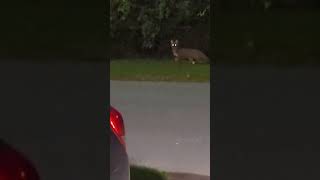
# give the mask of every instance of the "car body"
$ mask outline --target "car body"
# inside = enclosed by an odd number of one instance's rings
[[[114,108],[110,106],[110,180],[129,180],[130,178],[130,171],[128,157],[126,149],[125,138],[125,132],[124,125],[121,113]]]
[[[38,173],[31,162],[21,153],[19,152],[10,145],[0,139],[0,180],[39,180],[39,176]]]

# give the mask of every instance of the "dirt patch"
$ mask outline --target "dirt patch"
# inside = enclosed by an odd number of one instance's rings
[[[199,175],[195,174],[185,173],[167,173],[168,177],[168,180],[210,180],[210,176]]]

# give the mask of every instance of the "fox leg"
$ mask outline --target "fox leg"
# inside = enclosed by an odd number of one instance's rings
[[[187,59],[193,64],[195,64],[195,60],[192,58]]]
[[[179,58],[178,60],[178,57],[174,57],[174,61],[177,62],[178,62]]]

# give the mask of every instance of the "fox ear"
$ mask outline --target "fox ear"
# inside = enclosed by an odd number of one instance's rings
[[[173,44],[175,42],[172,40],[170,40],[170,43]]]
[[[176,40],[176,44],[180,43],[178,42],[180,41]]]

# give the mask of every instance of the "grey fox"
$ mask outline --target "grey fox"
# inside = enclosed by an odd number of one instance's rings
[[[209,60],[209,59],[204,53],[199,50],[195,49],[179,48],[179,41],[177,40],[172,40],[170,41],[172,52],[174,57],[174,61],[184,60],[188,60],[189,61],[193,64],[197,63],[201,63],[208,62]]]

